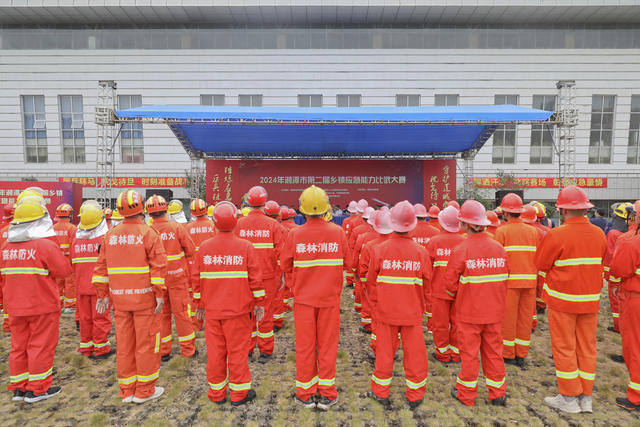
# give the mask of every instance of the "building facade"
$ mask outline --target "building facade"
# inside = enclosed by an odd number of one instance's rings
[[[320,4],[306,0],[237,2],[217,0],[167,1],[70,0],[65,2],[25,0],[0,9],[0,179],[82,177],[96,174],[96,127],[93,116],[99,79],[117,81],[119,108],[156,104],[193,104],[263,106],[389,106],[511,104],[555,110],[558,80],[575,80],[579,122],[576,129],[577,175],[593,186],[588,193],[604,205],[611,201],[640,199],[640,7],[637,1],[540,1],[531,6],[531,2],[457,1],[374,1],[338,0]],[[551,181],[559,175],[554,131],[536,126],[501,127],[474,160],[474,173],[481,186],[493,186],[491,179],[502,174],[522,178],[526,199],[553,200],[558,193]],[[117,144],[116,175],[126,177],[183,177],[190,166],[189,158],[166,125],[125,125]],[[175,189],[176,196],[186,197],[185,189]],[[480,189],[491,198],[493,189]]]

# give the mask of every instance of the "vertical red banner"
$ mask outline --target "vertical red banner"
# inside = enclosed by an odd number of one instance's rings
[[[451,200],[456,200],[456,159],[441,159],[436,160],[424,160],[424,203],[427,208],[432,205],[436,205],[442,208]]]

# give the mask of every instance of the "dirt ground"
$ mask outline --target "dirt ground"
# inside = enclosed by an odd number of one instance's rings
[[[429,379],[424,403],[412,412],[404,399],[404,379],[401,358],[396,363],[391,393],[393,408],[387,411],[367,396],[372,368],[367,356],[369,336],[359,331],[359,318],[352,310],[351,290],[345,289],[342,302],[341,329],[336,378],[340,402],[326,413],[297,406],[292,399],[295,389],[295,359],[292,313],[287,314],[285,326],[276,336],[276,355],[267,365],[252,363],[253,385],[259,395],[255,402],[241,408],[232,408],[229,404],[218,406],[206,399],[207,381],[205,374],[206,353],[203,332],[198,333],[197,344],[201,352],[195,361],[175,357],[162,367],[158,384],[165,387],[165,393],[160,399],[141,405],[120,403],[115,372],[115,359],[95,361],[84,358],[77,352],[78,338],[71,316],[62,316],[60,340],[56,355],[54,384],[62,386],[63,392],[54,398],[33,405],[11,402],[11,393],[5,392],[0,411],[0,419],[5,426],[44,425],[141,425],[145,426],[236,425],[276,425],[322,426],[364,425],[368,426],[403,425],[499,426],[506,425],[640,425],[640,416],[623,411],[615,405],[614,398],[624,395],[628,377],[625,366],[611,361],[607,355],[620,352],[620,335],[607,331],[610,321],[604,289],[598,331],[598,362],[594,395],[594,414],[565,415],[545,406],[542,398],[557,394],[554,365],[551,356],[546,316],[540,316],[539,326],[532,338],[532,349],[526,370],[507,365],[507,408],[493,407],[488,404],[484,381],[479,381],[479,395],[474,408],[466,408],[449,396],[460,365],[444,365],[434,361],[431,335],[425,331],[429,362]],[[0,337],[0,383],[8,383],[8,355],[11,337],[5,334]],[[174,332],[174,355],[178,349]]]

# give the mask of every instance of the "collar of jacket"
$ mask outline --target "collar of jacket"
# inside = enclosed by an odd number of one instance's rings
[[[309,217],[306,223],[312,225],[316,225],[321,224],[327,222],[321,217]]]
[[[391,238],[398,239],[408,239],[412,240],[412,239],[407,232],[407,234],[399,234],[395,232],[394,231],[391,235]]]
[[[478,233],[472,233],[467,235],[467,238],[470,239],[491,239],[491,237],[485,232],[482,232]]]
[[[123,219],[123,223],[126,224],[144,224],[144,222],[141,218],[135,217],[126,217]]]
[[[523,220],[519,217],[515,218],[510,218],[507,222],[507,224],[519,223],[523,223]]]
[[[254,209],[249,212],[248,216],[255,215],[267,215],[264,212],[259,209]]]
[[[584,224],[589,223],[589,222],[588,218],[584,217],[574,217],[572,218],[566,218],[568,219],[564,220],[563,225],[566,224]]]

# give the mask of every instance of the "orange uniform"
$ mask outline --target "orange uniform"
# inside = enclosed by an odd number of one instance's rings
[[[630,402],[636,405],[640,405],[640,331],[637,326],[640,322],[640,235],[627,233],[618,240],[618,246],[610,262],[611,270],[611,275],[621,279],[619,291],[622,303],[620,321],[620,329],[622,340],[623,357],[629,373],[630,379],[627,388],[627,397]]]
[[[58,239],[60,248],[65,256],[69,258],[70,254],[69,250],[71,241],[74,237],[77,229],[75,225],[72,224],[68,218],[58,218],[58,222],[52,225]],[[76,286],[74,282],[74,276],[70,275],[69,277],[59,280],[59,284],[63,293],[64,305],[67,308],[76,308]],[[75,320],[78,320],[77,315]]]
[[[309,217],[305,224],[290,231],[280,259],[282,268],[285,273],[292,273],[293,280],[290,286],[294,295],[294,311],[296,355],[296,394],[300,400],[305,401],[318,392],[332,401],[337,397],[335,381],[336,360],[340,326],[340,296],[343,284],[343,268],[351,265],[351,256],[346,235],[340,227],[317,217]]]
[[[444,231],[443,230],[435,227],[429,222],[419,220],[416,226],[409,234],[412,239],[426,249],[431,238]],[[432,299],[429,291],[427,295],[426,306],[427,326],[430,331],[433,327],[432,320]]]
[[[427,246],[428,253],[433,270],[433,277],[429,289],[429,293],[432,303],[433,316],[431,329],[433,334],[433,341],[436,348],[435,354],[438,359],[445,362],[452,361],[460,361],[459,343],[454,298],[445,291],[445,276],[449,260],[455,248],[466,239],[458,233],[444,231],[430,239]]]
[[[61,253],[58,246],[49,239],[43,238],[22,242],[5,242],[0,249],[0,272],[2,276],[1,284],[5,309],[11,314],[11,349],[9,355],[9,371],[10,379],[9,390],[31,391],[36,395],[44,394],[51,386],[54,356],[59,334],[60,303],[58,286],[54,280],[68,276],[72,273],[69,261]]]
[[[194,243],[197,251],[201,243],[217,234],[212,220],[205,216],[199,216],[193,221],[187,224],[180,224],[186,231]],[[192,319],[192,323],[195,330],[201,330],[204,324],[195,318],[195,307],[189,314]],[[189,289],[190,296],[193,297],[193,290],[190,284]]]
[[[191,357],[195,351],[195,335],[193,325],[190,318],[192,311],[192,304],[188,289],[189,279],[189,266],[187,260],[193,260],[196,251],[194,243],[184,227],[177,223],[168,221],[167,216],[155,218],[152,227],[161,237],[167,257],[167,273],[165,283],[169,297],[165,302],[162,312],[161,345],[160,353],[164,356],[171,353],[172,334],[171,317],[172,313],[174,319],[182,356]]]
[[[426,290],[431,280],[432,270],[426,250],[406,235],[394,234],[391,238],[378,246],[375,252],[375,258],[371,264],[371,271],[376,277],[376,285],[373,289],[372,296],[376,310],[377,323],[376,328],[377,343],[375,369],[372,375],[371,386],[373,393],[380,398],[388,398],[392,376],[396,337],[400,334],[403,348],[406,383],[406,398],[413,403],[422,399],[425,393],[428,370],[428,362],[424,337],[422,331],[422,321],[425,310]]]
[[[542,298],[542,288],[544,284],[544,277],[538,272],[537,284],[536,291],[536,313],[534,313],[534,321],[533,328],[535,329],[537,322],[537,311],[540,310],[542,311],[546,309],[546,304]],[[549,228],[536,221],[536,222],[532,224],[538,232],[540,243],[549,230]]]
[[[96,311],[97,294],[92,282],[93,273],[98,259],[99,248],[104,239],[104,235],[95,238],[85,239],[75,237],[71,242],[69,249],[76,287],[77,299],[77,309],[80,320],[80,343],[78,351],[87,357],[93,354],[97,356],[109,353],[111,349],[108,337],[112,324],[110,309],[101,314]]]
[[[348,241],[350,249],[355,253],[358,240],[358,238],[361,234],[365,234],[368,232],[373,231],[372,227],[363,219],[361,224],[354,228],[351,232],[348,237]],[[362,283],[357,275],[356,267],[352,266],[349,266],[354,274],[354,307],[355,311],[359,313],[362,311],[361,290]]]
[[[539,240],[538,232],[531,226],[525,223],[519,218],[510,218],[506,224],[497,229],[494,238],[505,248],[510,268],[506,305],[506,315],[502,327],[503,342],[504,346],[503,357],[510,359],[517,357],[524,358],[528,356],[532,324],[532,315],[535,311],[535,305],[538,271],[535,264],[535,255]]]
[[[208,397],[213,401],[223,401],[226,395],[227,385],[230,389],[232,401],[239,401],[245,398],[251,386],[251,374],[249,368],[247,351],[255,321],[252,315],[254,305],[262,305],[265,301],[265,292],[262,281],[259,251],[249,242],[236,236],[230,232],[220,232],[213,238],[208,240],[201,245],[195,260],[193,272],[194,296],[200,297],[199,306],[205,310],[207,354],[208,352],[207,371],[209,386]]]
[[[4,307],[3,299],[0,297],[0,304],[3,310],[3,319],[2,328],[4,332],[10,332],[9,319],[9,315],[7,311]],[[8,233],[10,224],[7,224],[0,229],[0,248],[7,241],[8,237]],[[2,296],[1,289],[0,290],[0,296]]]
[[[112,297],[116,327],[116,339],[117,375],[120,388],[120,396],[125,399],[133,395],[139,398],[145,398],[153,395],[160,368],[160,339],[161,317],[154,314],[157,298],[166,298],[165,277],[167,273],[167,258],[160,235],[136,217],[126,217],[120,225],[110,230],[104,237],[104,242],[100,249],[98,260],[92,281],[97,291],[98,298]]]
[[[284,230],[277,221],[267,216],[261,210],[253,210],[245,217],[240,218],[234,231],[238,236],[251,242],[256,250],[262,272],[262,281],[266,292],[265,311],[264,317],[254,330],[249,351],[253,351],[257,344],[260,352],[269,355],[273,353],[274,347],[273,315],[279,307],[277,295],[282,282],[281,268],[278,264],[278,257],[284,243]]]
[[[277,299],[275,303],[277,307],[274,312],[273,317],[274,327],[280,328],[283,326],[285,313],[290,310],[290,300],[292,296],[289,287],[285,285],[278,290]],[[283,221],[279,223],[282,229],[282,246],[286,241],[286,237],[291,229],[298,226],[292,221]],[[290,281],[291,279],[290,275],[284,275],[285,282]],[[277,259],[278,267],[281,261]]]
[[[621,278],[614,275],[610,274],[610,266],[616,246],[617,241],[624,233],[621,231],[616,229],[612,229],[606,234],[607,244],[607,250],[603,262],[605,278],[608,283],[608,290],[610,307],[614,323],[614,329],[619,332],[620,303],[617,295],[621,280]]]
[[[481,355],[482,365],[490,400],[505,396],[506,384],[502,338],[502,324],[504,320],[509,266],[504,248],[485,233],[474,233],[456,247],[448,263],[445,279],[445,292],[451,296],[455,296],[456,318],[458,325],[458,337],[460,346],[461,368],[456,380],[457,396],[462,403],[473,407],[477,392],[479,368],[478,353]]]
[[[358,273],[358,279],[355,298],[355,303],[360,304],[361,322],[361,326],[370,332],[372,319],[371,310],[371,305],[367,294],[364,289],[366,280],[366,277],[359,275],[359,261],[362,255],[362,251],[365,244],[379,237],[378,233],[372,230],[365,233],[360,234],[353,249],[353,258],[352,269]]]
[[[342,227],[348,239],[351,233],[355,228],[364,223],[364,220],[361,215],[356,214],[352,214],[343,221]],[[345,274],[347,281],[348,285],[354,285],[354,271],[350,266],[345,270]]]
[[[545,276],[545,283],[543,287],[543,297],[548,307],[549,329],[560,394],[567,396],[591,396],[595,376],[597,352],[596,347],[597,312],[598,313],[603,273],[602,260],[606,252],[606,239],[601,229],[591,224],[586,217],[567,218],[562,226],[551,229],[540,244],[536,254],[536,266]]]
[[[291,290],[289,286],[285,286],[283,290],[282,296],[282,300],[283,304],[282,309],[281,309],[283,313],[291,310],[291,305],[293,302],[293,296]],[[287,231],[287,232],[292,229],[299,226],[292,220],[290,221],[284,221],[281,223]],[[292,280],[290,276],[285,274],[285,281],[289,282]]]

